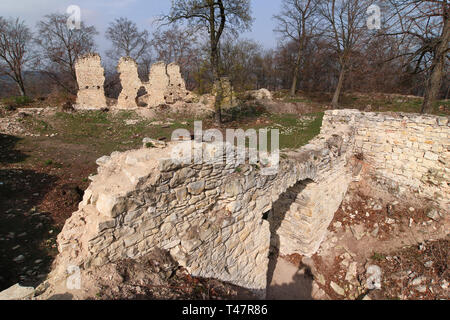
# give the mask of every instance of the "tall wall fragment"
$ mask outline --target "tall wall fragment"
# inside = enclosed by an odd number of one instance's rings
[[[104,74],[104,70],[101,64],[101,59],[99,55],[90,53],[83,56],[78,59],[75,65],[76,76],[79,89],[77,95],[76,108],[83,109],[101,109],[107,107],[104,91],[104,83],[105,79]]]
[[[136,98],[138,93],[139,89],[142,85],[138,75],[138,65],[132,58],[128,57],[122,57],[119,61],[118,67],[118,71],[120,74],[120,79],[122,87],[122,90],[119,96],[117,104],[117,108],[122,109],[133,109],[137,108]]]
[[[151,66],[149,77],[149,83],[144,84],[147,92],[146,101],[145,101],[149,107],[156,107],[166,103],[165,95],[167,88],[169,85],[169,78],[166,71],[166,66],[164,62],[157,62]]]

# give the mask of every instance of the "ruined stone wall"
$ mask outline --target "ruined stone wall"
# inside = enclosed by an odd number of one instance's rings
[[[122,57],[119,61],[117,70],[120,74],[120,78],[122,90],[118,98],[117,108],[122,109],[133,109],[137,108],[136,100],[139,88],[142,86],[141,80],[139,79],[138,72],[138,66],[136,62],[131,58],[127,57]]]
[[[314,208],[302,211],[298,216],[293,208],[287,218],[291,223],[309,217],[309,227],[302,230],[303,225],[297,226],[298,232],[292,232],[294,226],[284,225],[279,230],[283,245],[289,250],[289,238],[310,251],[320,244],[321,238],[335,209],[334,202],[341,202],[347,186],[349,169],[345,166],[350,155],[344,144],[349,144],[348,132],[341,131],[326,136],[321,135],[306,146],[283,156],[277,173],[271,176],[261,175],[261,167],[231,162],[225,163],[224,156],[217,152],[217,144],[189,142],[175,142],[162,149],[152,148],[113,154],[98,160],[99,170],[86,192],[77,212],[68,220],[58,238],[58,256],[56,274],[63,274],[68,265],[90,266],[103,264],[125,258],[135,258],[146,254],[156,247],[168,250],[176,260],[195,276],[215,278],[249,288],[263,291],[266,287],[271,232],[269,222],[263,218],[283,193],[301,181],[308,180],[317,183],[315,188],[308,191],[307,196],[324,191],[324,197],[314,196],[304,204]],[[169,157],[177,147],[191,148],[192,144],[199,146],[209,157],[209,161],[199,164],[180,164]],[[340,192],[330,195],[335,198],[332,205],[326,196],[332,194],[332,186],[325,184],[334,167],[344,177],[340,182]]]
[[[155,107],[162,104],[165,104],[165,96],[166,90],[169,84],[169,78],[166,71],[166,64],[163,62],[159,62],[152,65],[150,70],[149,79],[148,83],[144,84],[147,92],[147,97],[146,102],[149,107]]]
[[[354,149],[356,153],[361,153],[365,161],[371,165],[375,175],[391,180],[396,187],[396,192],[414,191],[418,196],[432,200],[448,212],[450,199],[449,177],[450,157],[450,131],[448,117],[443,117],[415,114],[365,113],[355,110],[337,110],[326,112],[323,125],[330,133],[337,128],[352,126],[355,134],[355,142]]]
[[[180,67],[174,63],[167,65],[163,62],[158,62],[152,65],[149,76],[149,82],[144,84],[148,94],[145,96],[143,101],[151,108],[166,104],[172,104],[178,101],[189,100],[190,92],[186,88],[185,82],[181,76]]]
[[[76,76],[79,89],[77,94],[76,107],[80,109],[101,109],[106,107],[106,100],[104,92],[104,83],[105,79],[104,74],[104,70],[101,64],[101,57],[97,54],[86,54],[78,59],[75,65]]]

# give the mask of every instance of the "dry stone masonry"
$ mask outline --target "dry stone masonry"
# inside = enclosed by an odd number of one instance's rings
[[[136,100],[139,89],[142,85],[138,75],[138,66],[136,62],[131,58],[127,57],[123,57],[119,60],[118,69],[119,74],[120,72],[120,77],[122,88],[121,92],[118,99],[117,106],[120,109],[133,109],[137,108]]]
[[[105,79],[104,74],[104,70],[101,64],[101,59],[99,55],[90,53],[83,56],[76,61],[75,68],[79,90],[77,96],[76,107],[80,109],[101,109],[106,107],[106,100],[104,92],[104,83]]]
[[[395,192],[400,193],[411,190],[421,197],[431,200],[448,212],[450,199],[449,177],[450,165],[450,134],[448,117],[439,117],[428,115],[410,114],[364,113],[354,110],[330,111],[328,116],[324,119],[323,127],[331,132],[336,129],[350,126],[354,128],[355,140],[355,152],[360,153],[364,156],[365,161],[372,165],[374,174],[391,181]]]
[[[225,161],[216,144],[191,141],[172,142],[167,145],[113,154],[99,159],[98,175],[94,176],[79,208],[66,223],[58,238],[58,255],[53,276],[63,278],[69,264],[85,268],[127,258],[135,258],[146,254],[156,247],[170,251],[171,255],[194,276],[214,278],[263,292],[266,287],[269,251],[271,244],[279,247],[281,254],[299,253],[309,255],[315,253],[323,239],[327,228],[341,202],[355,173],[351,165],[354,154],[362,152],[377,173],[396,181],[399,186],[416,188],[421,195],[434,198],[443,208],[448,205],[448,162],[449,130],[447,118],[413,115],[396,115],[365,113],[352,110],[326,111],[321,134],[304,147],[294,151],[285,152],[281,158],[278,172],[272,176],[261,175],[261,167]],[[170,156],[176,151],[194,148],[203,151],[208,160],[201,163],[182,164]],[[425,166],[434,170],[434,179],[429,179],[429,172],[419,169]],[[233,146],[226,145],[229,151],[235,150]],[[274,209],[274,202],[283,202]]]

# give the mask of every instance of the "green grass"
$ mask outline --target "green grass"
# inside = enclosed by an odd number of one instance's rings
[[[24,106],[29,104],[33,102],[33,101],[30,97],[24,96],[13,96],[11,97],[5,98],[1,100],[2,104],[6,105],[7,106],[16,108]]]
[[[297,149],[307,144],[312,139],[320,133],[324,113],[314,113],[302,116],[294,114],[275,114],[270,116],[269,119],[273,123],[267,127],[270,129],[280,129],[280,149]],[[270,133],[268,136],[270,145]]]
[[[385,260],[386,256],[384,254],[376,252],[374,252],[371,258],[373,260],[377,261],[381,261]]]

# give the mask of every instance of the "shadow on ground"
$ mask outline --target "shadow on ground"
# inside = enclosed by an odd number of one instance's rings
[[[23,285],[35,285],[49,270],[52,259],[51,252],[55,250],[54,241],[55,234],[52,225],[52,220],[47,213],[39,212],[36,208],[58,179],[53,176],[33,170],[11,167],[14,163],[23,161],[27,156],[21,152],[14,149],[20,138],[8,135],[0,134],[0,257],[0,291],[18,282]]]

